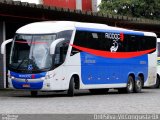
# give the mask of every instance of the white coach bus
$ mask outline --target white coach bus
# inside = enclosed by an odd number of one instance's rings
[[[101,24],[64,21],[48,21],[46,22],[40,22],[29,24],[18,29],[13,39],[4,42],[1,46],[1,53],[5,54],[5,47],[7,43],[12,42],[12,45],[8,69],[8,83],[9,87],[14,89],[29,90],[32,96],[36,96],[39,91],[68,91],[68,96],[74,96],[75,89],[89,89],[93,93],[106,93],[111,88],[115,88],[122,92],[130,93],[135,92],[140,92],[143,86],[149,87],[154,85],[156,81],[156,69],[157,65],[156,62],[157,58],[156,49],[156,33],[136,31],[113,27]]]

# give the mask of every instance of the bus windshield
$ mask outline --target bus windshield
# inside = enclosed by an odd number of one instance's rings
[[[9,65],[10,67],[14,69],[25,70],[30,70],[30,71],[46,69],[50,68],[52,65],[52,57],[49,53],[49,48],[51,44],[56,38],[56,34],[46,35],[18,35],[20,34],[16,35],[14,41],[12,45],[10,58]]]

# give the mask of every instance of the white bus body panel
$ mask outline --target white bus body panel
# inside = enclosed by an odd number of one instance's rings
[[[157,51],[153,52],[155,53],[149,54],[148,55],[148,78],[144,84],[144,87],[149,87],[155,85],[156,81],[157,73],[157,68],[156,70],[157,66]],[[156,34],[154,33],[149,32],[145,32],[144,35],[147,36],[155,36],[156,38]]]
[[[156,81],[157,71],[156,67],[157,69],[157,61],[156,63],[157,59],[157,54],[152,53],[151,55],[148,55],[148,78],[146,82],[144,83],[144,87],[147,87],[155,85]]]

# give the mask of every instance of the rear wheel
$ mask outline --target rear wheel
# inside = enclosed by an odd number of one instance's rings
[[[134,80],[132,76],[130,76],[129,75],[127,84],[126,88],[122,88],[118,89],[118,92],[121,93],[132,93],[134,88]]]
[[[93,94],[105,94],[110,90],[106,88],[104,89],[90,89],[89,91]]]
[[[31,95],[32,97],[36,97],[38,95],[38,91],[31,91]]]
[[[68,96],[73,97],[74,95],[75,90],[75,86],[74,77],[72,77],[70,81],[68,92],[67,91]]]
[[[139,76],[138,75],[138,80],[135,81],[134,92],[136,93],[140,93],[142,89],[143,81],[141,77]]]

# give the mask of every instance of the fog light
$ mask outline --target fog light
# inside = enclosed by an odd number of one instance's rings
[[[48,84],[45,86],[50,87],[50,83],[46,83]]]

